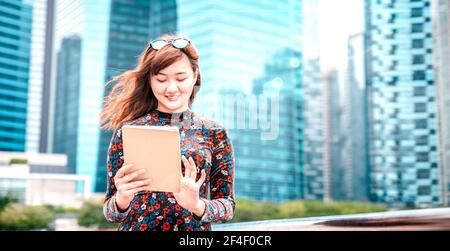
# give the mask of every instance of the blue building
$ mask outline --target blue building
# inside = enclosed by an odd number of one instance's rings
[[[30,59],[28,98],[27,127],[26,132],[26,152],[46,152],[48,120],[48,96],[51,67],[51,54],[53,22],[53,5],[54,1],[50,0],[33,0],[32,37],[31,36]]]
[[[98,118],[102,105],[108,42],[109,28],[110,0],[92,1],[76,1],[60,0],[55,2],[54,36],[53,59],[54,57],[53,74],[50,90],[49,125],[48,135],[49,152],[60,152],[68,154],[69,169],[74,173],[90,176],[92,181],[91,187],[95,188],[95,181],[100,131]]]
[[[13,0],[15,1],[1,1],[0,8],[0,110],[0,151],[25,151],[27,115],[28,91],[29,68],[30,62],[30,50],[32,15],[32,3],[28,1]]]
[[[233,141],[235,149],[236,163],[236,169],[239,174],[236,178],[235,184],[237,196],[278,202],[302,198],[301,190],[302,126],[300,117],[302,112],[301,99],[301,52],[288,49],[282,49],[274,55],[273,60],[268,62],[265,68],[265,75],[255,79],[253,86],[253,95],[247,96],[246,100],[252,99],[258,102],[258,116],[262,116],[266,113],[276,121],[271,121],[273,127],[266,130],[238,129],[230,130],[236,136]],[[257,115],[244,108],[235,110],[237,114],[244,112],[248,118]],[[255,100],[256,97],[260,98],[267,96],[268,100]],[[267,102],[267,111],[260,103]],[[261,132],[267,133],[265,138]]]
[[[301,11],[302,1],[258,1],[254,0],[234,1],[195,1],[179,0],[178,5],[178,30],[181,35],[187,35],[195,42],[200,54],[200,66],[202,73],[202,87],[192,108],[203,117],[221,122],[229,130],[233,143],[236,158],[235,187],[237,196],[261,200],[269,200],[278,201],[299,198],[301,189],[299,131],[301,131],[301,114],[296,109],[300,98],[301,74]],[[268,107],[258,107],[264,103],[256,99],[262,95],[279,95],[278,110],[272,104]],[[261,138],[264,132],[279,128],[278,135],[274,138],[266,140]],[[265,123],[258,119],[266,115],[270,129],[263,128]],[[289,90],[289,98],[283,99],[286,94],[285,90]]]
[[[53,153],[59,153],[66,154],[68,158],[67,166],[69,173],[77,173],[77,162],[78,138],[79,134],[78,130],[79,120],[80,93],[81,67],[81,49],[82,39],[77,35],[73,35],[63,39],[57,60],[57,75],[55,118],[53,128],[54,132],[53,143]]]
[[[313,200],[327,200],[331,199],[330,182],[330,174],[329,162],[325,158],[329,152],[326,148],[326,144],[325,125],[326,125],[325,116],[327,114],[324,95],[325,87],[321,74],[320,58],[312,58],[304,59],[303,64],[303,84],[302,88],[303,104],[302,118],[303,128],[303,141],[302,148],[303,152],[302,161],[302,181],[303,198]]]
[[[336,84],[335,77],[329,74],[326,76],[321,64],[321,57],[319,33],[319,0],[302,1],[303,14],[302,23],[303,38],[302,85],[302,111],[301,118],[303,127],[302,134],[302,183],[301,181],[302,198],[310,200],[330,200],[332,196],[332,179],[333,179],[331,162],[332,152],[331,150],[330,133],[331,112],[329,102],[332,89],[328,88]]]
[[[350,167],[351,178],[351,193],[348,194],[347,198],[359,201],[367,201],[369,198],[370,176],[370,172],[368,146],[367,123],[367,95],[365,69],[364,36],[364,32],[350,36],[348,42],[348,72],[346,83],[346,111],[347,131],[349,136],[347,145],[350,150],[350,154],[347,154],[347,160]]]
[[[365,76],[364,33],[360,32],[349,36],[348,41],[346,70],[344,71],[343,86],[341,91],[339,105],[340,114],[339,131],[336,135],[338,139],[338,143],[333,142],[333,147],[339,158],[338,162],[332,161],[332,198],[335,200],[344,200],[367,201],[368,197],[370,180],[369,177],[369,167],[367,145],[367,110]]]
[[[393,1],[388,4],[381,1],[366,0],[366,23],[367,37],[366,41],[368,102],[369,106],[369,144],[371,175],[371,192],[372,200],[379,202],[384,202],[392,206],[433,206],[442,204],[442,198],[438,154],[438,134],[436,116],[436,97],[435,76],[433,68],[433,50],[431,14],[429,0],[405,1]]]

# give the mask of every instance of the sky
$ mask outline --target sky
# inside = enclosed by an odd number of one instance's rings
[[[320,51],[321,63],[323,68],[338,67],[345,64],[347,50],[347,42],[348,36],[362,31],[364,27],[364,23],[363,0],[320,0],[319,5],[319,31]]]

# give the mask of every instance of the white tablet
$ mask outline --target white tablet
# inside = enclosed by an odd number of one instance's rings
[[[123,150],[124,156],[124,163],[129,164],[134,164],[130,172],[141,169],[146,169],[147,171],[139,176],[136,180],[152,178],[151,191],[170,192],[180,192],[181,170],[181,163],[180,140],[179,130],[177,127],[161,126],[142,126],[124,125],[122,129]]]

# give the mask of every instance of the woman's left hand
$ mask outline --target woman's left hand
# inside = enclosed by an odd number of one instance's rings
[[[197,169],[193,159],[190,156],[188,161],[183,155],[182,160],[184,164],[185,168],[185,173],[181,180],[181,187],[179,193],[173,193],[176,200],[179,205],[187,209],[195,214],[201,218],[206,206],[204,202],[199,198],[199,190],[201,186],[205,180],[206,174],[204,170],[201,171],[201,176],[198,181],[196,181]]]

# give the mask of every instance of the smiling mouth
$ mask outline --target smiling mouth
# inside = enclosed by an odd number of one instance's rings
[[[175,101],[180,97],[178,96],[166,96],[166,98],[170,101]]]

